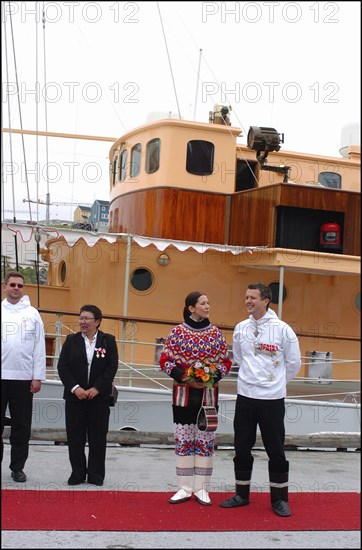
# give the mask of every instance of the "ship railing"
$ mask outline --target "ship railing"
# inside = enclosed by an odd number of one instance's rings
[[[119,351],[119,366],[115,379],[117,385],[133,387],[145,387],[156,388],[171,391],[173,381],[159,369],[159,358],[166,337],[155,336],[153,341],[141,340],[137,338],[141,324],[156,326],[157,333],[167,335],[176,322],[172,321],[165,321],[125,318],[113,316],[103,316],[102,329],[104,321],[108,321],[108,325],[103,329],[107,332],[111,332],[115,335]],[[321,363],[321,369],[317,376],[297,376],[289,385],[288,397],[295,398],[316,398],[328,396],[339,401],[348,400],[352,402],[360,402],[360,359],[346,359],[334,358]],[[55,314],[55,322],[51,323],[55,330],[46,332],[46,338],[52,342],[53,353],[47,354],[47,379],[54,380],[59,380],[57,365],[61,348],[66,336],[79,330],[77,317],[79,313],[57,312],[48,310],[45,312]],[[227,393],[236,393],[236,383],[238,371],[238,367],[234,364],[229,375],[220,382],[220,391]],[[345,379],[331,377],[330,365],[344,364],[353,367],[353,376]],[[302,357],[302,372],[307,370],[311,363],[311,354]],[[232,341],[233,327],[221,327],[227,341]],[[230,355],[232,361],[232,345],[228,344]],[[67,323],[63,322],[63,317],[67,316]],[[139,360],[141,354],[144,358]],[[325,370],[327,365],[327,375]]]
[[[360,381],[352,379],[326,379],[298,376],[288,385],[289,389],[288,398],[293,399],[325,399],[327,396],[329,400],[360,404]],[[132,364],[119,361],[119,367],[114,381],[116,385],[132,387],[145,387],[170,391],[171,393],[173,381],[160,370],[157,364]],[[231,393],[236,393],[236,379],[231,376],[229,376],[220,382],[220,392]],[[47,369],[47,378],[53,380],[60,380],[56,369],[51,367]],[[313,385],[313,392],[308,391],[308,387],[305,383]],[[149,342],[138,342],[139,345],[153,345]],[[48,356],[52,360],[56,358]],[[324,381],[328,386],[323,385]]]

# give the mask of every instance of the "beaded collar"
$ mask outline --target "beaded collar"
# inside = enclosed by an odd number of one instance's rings
[[[194,329],[202,329],[207,327],[211,324],[209,319],[207,318],[205,318],[198,322],[199,321],[195,321],[189,317],[188,316],[186,320],[185,318],[185,323],[189,326]]]

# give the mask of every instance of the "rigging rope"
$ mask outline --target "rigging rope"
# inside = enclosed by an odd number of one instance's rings
[[[36,128],[35,141],[35,152],[36,166],[39,166],[39,137],[38,133],[39,127],[38,125],[39,113],[38,101],[36,101],[35,112],[35,124]],[[37,18],[35,18],[35,80],[36,86],[39,81],[38,58],[38,29]],[[38,224],[39,222],[39,179],[37,176],[36,181],[36,218]],[[38,13],[38,3],[36,3],[36,13]]]
[[[47,190],[46,201],[46,221],[49,222],[50,220],[50,205],[49,182],[49,176],[48,171],[49,173],[48,152],[48,135],[45,139],[46,147],[46,186]],[[45,25],[46,20],[45,15],[45,3],[43,2],[42,18],[43,32],[43,49],[44,55],[43,53],[44,71],[44,85],[46,90],[47,83],[46,60],[46,48]],[[47,113],[47,98],[45,97],[44,107],[45,121],[45,131],[48,132]]]
[[[9,97],[7,102],[8,106],[8,110],[9,130],[10,155],[11,166],[13,166],[12,145],[12,132],[11,119],[10,102]],[[9,83],[8,60],[7,38],[6,27],[6,22],[4,22],[4,26],[5,48],[5,61],[6,67],[7,83]],[[15,194],[14,181],[14,173],[11,169],[12,191],[13,213],[13,220],[16,224],[15,203],[15,199],[14,192]],[[4,192],[1,196],[4,197]]]
[[[196,89],[195,98],[194,113],[193,120],[196,121],[196,113],[197,105],[198,89],[200,77],[201,58],[202,56],[202,49],[200,49],[199,54],[199,61],[197,77]]]
[[[10,128],[9,136],[11,167],[13,167],[12,145],[11,122],[10,101],[8,97],[8,108],[9,130]],[[12,191],[13,215],[13,220],[16,224],[15,196],[14,177],[14,171],[11,169]],[[7,83],[9,83],[9,77],[8,66],[9,68],[8,59],[7,41],[6,26],[6,20],[4,20],[5,49],[6,67]],[[18,254],[17,237],[15,234],[14,239],[15,247],[15,251],[16,271],[19,267]],[[10,17],[11,19],[10,1],[9,4],[9,9]],[[1,195],[4,197],[4,194]]]
[[[169,63],[172,80],[174,89],[177,106],[179,117],[180,121],[181,120],[181,116],[180,109],[178,101],[177,94],[174,77],[168,48],[167,41],[165,33],[163,24],[162,17],[159,5],[159,2],[157,2],[157,6],[159,14],[161,26],[165,42],[165,45]]]
[[[19,81],[18,76],[17,63],[15,49],[15,44],[13,27],[12,18],[12,12],[10,8],[10,1],[9,4],[9,12],[10,24],[12,40],[12,45],[14,62],[14,66],[16,85],[16,93],[18,102],[19,118],[20,124],[20,128],[23,129],[22,114],[20,102],[19,87]],[[22,133],[22,148],[24,163],[24,167],[26,186],[28,199],[30,199],[27,164],[25,151],[25,147],[24,136]],[[29,202],[29,211],[30,221],[32,221],[32,216],[30,204]],[[15,202],[13,207],[15,208]],[[15,209],[14,213],[15,216]]]

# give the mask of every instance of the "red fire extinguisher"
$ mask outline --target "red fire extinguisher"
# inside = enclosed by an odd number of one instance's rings
[[[337,250],[341,248],[341,232],[340,225],[334,221],[330,221],[321,225],[320,230],[320,248],[327,250]]]

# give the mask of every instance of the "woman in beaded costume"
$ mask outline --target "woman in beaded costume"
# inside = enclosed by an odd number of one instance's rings
[[[160,356],[160,368],[169,376],[174,379],[173,392],[173,414],[175,441],[176,467],[178,490],[168,501],[173,504],[184,502],[190,499],[193,493],[199,503],[205,505],[211,505],[211,501],[208,493],[213,467],[214,444],[215,432],[200,431],[197,427],[197,416],[201,406],[205,401],[206,392],[210,392],[208,398],[212,398],[217,408],[218,392],[218,381],[229,373],[231,362],[228,356],[226,342],[220,330],[209,322],[209,313],[210,307],[208,299],[204,293],[195,290],[186,296],[183,314],[184,322],[173,328],[167,338]],[[206,361],[216,367],[216,374],[212,389],[207,388],[205,384],[189,380],[187,371],[190,366],[194,365],[198,361]]]

